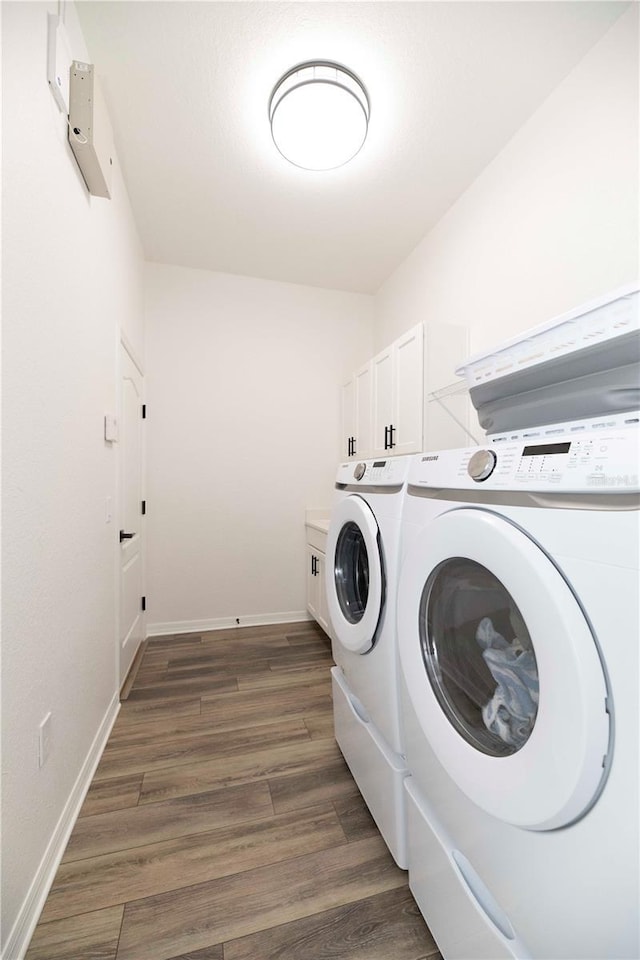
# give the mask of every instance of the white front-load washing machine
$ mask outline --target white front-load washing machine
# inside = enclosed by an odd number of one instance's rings
[[[399,711],[398,668],[395,628],[395,604],[399,560],[401,516],[404,485],[411,457],[340,464],[337,474],[335,498],[327,534],[326,585],[333,653],[336,664],[332,671],[335,737],[380,831],[397,863],[406,868],[406,825],[403,784],[407,771],[402,752]]]
[[[408,861],[410,887],[445,958],[533,957],[542,960],[639,957],[638,767],[639,744],[639,438],[637,425],[601,430],[584,421],[577,433],[427,454],[414,459],[409,475],[403,515],[403,552],[397,606],[402,711],[407,765]]]

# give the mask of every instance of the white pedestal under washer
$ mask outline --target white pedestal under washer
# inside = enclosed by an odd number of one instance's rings
[[[401,457],[339,465],[336,481],[336,493],[327,536],[326,582],[333,655],[337,666],[333,671],[334,716],[336,739],[385,841],[399,865],[406,868],[406,828],[402,781],[406,775],[400,728],[397,650],[395,628],[395,606],[399,561],[401,513],[404,485],[411,457]]]
[[[638,431],[637,426],[531,442],[503,442],[499,447],[438,452],[415,458],[409,476],[403,515],[402,558],[397,617],[405,749],[410,775],[406,780],[410,887],[446,959],[520,957],[561,960],[639,956],[638,774],[639,526]]]

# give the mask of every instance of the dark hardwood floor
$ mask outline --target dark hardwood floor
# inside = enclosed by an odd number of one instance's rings
[[[33,937],[26,960],[422,960],[441,956],[408,890],[406,873],[396,867],[364,804],[333,737],[329,642],[314,622],[150,639],[136,676],[113,729]]]

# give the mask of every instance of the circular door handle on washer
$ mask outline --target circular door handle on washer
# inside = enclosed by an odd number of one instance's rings
[[[476,482],[481,482],[488,478],[492,473],[498,460],[495,452],[491,450],[479,450],[474,453],[469,461],[467,471],[470,477]]]

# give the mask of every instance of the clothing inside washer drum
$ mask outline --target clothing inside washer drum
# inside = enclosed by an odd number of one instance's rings
[[[529,632],[517,605],[507,589],[486,567],[468,558],[452,557],[437,565],[429,576],[422,593],[419,615],[420,637],[423,659],[432,688],[447,718],[469,744],[490,756],[501,757],[515,753],[526,743],[535,723],[538,704],[537,662]]]
[[[496,734],[505,742],[519,749],[526,741],[531,733],[537,712],[539,696],[539,683],[535,657],[532,650],[527,650],[517,637],[509,643],[496,631],[490,618],[486,617],[480,621],[476,634],[476,640],[483,650],[482,655],[497,684],[496,690],[492,698],[482,709],[482,716],[487,729]]]

